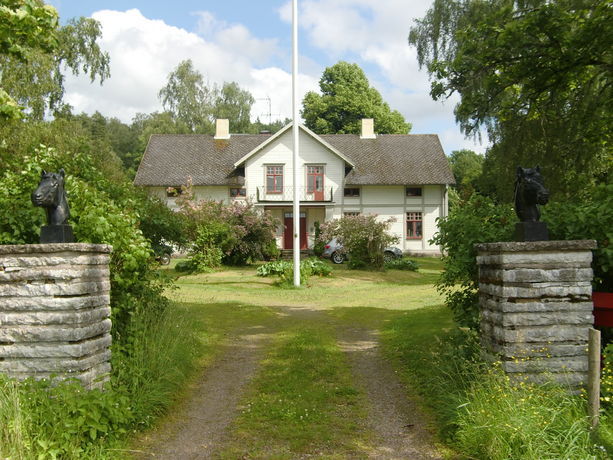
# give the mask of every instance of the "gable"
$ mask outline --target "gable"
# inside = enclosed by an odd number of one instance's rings
[[[299,125],[299,150],[301,154],[303,149],[302,145],[305,141],[309,141],[313,140],[319,143],[324,148],[341,159],[350,166],[353,167],[354,165],[353,161],[341,152],[303,125]],[[274,135],[261,144],[257,146],[243,157],[234,163],[235,168],[241,166],[251,158],[282,138],[286,139],[289,136],[291,140],[293,135],[293,130],[291,130],[293,123],[290,123]],[[290,141],[290,156],[293,151],[293,141]]]

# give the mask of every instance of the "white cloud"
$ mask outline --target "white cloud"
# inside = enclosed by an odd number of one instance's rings
[[[281,69],[265,66],[268,59],[280,52],[275,39],[263,40],[252,36],[244,25],[233,25],[216,19],[208,12],[199,12],[199,29],[205,37],[167,24],[160,20],[152,20],[145,17],[136,8],[124,12],[107,10],[97,12],[92,16],[102,24],[101,47],[111,55],[111,76],[103,85],[91,84],[87,78],[70,76],[66,80],[66,101],[74,106],[76,112],[84,111],[90,113],[97,110],[108,116],[114,116],[128,123],[137,112],[150,112],[162,109],[156,94],[165,83],[168,75],[182,60],[192,59],[195,68],[200,71],[208,82],[220,84],[225,81],[236,81],[242,87],[251,91],[255,98],[271,96],[275,105],[272,111],[280,117],[291,116],[291,75]],[[301,88],[306,91],[314,88],[314,78],[304,75],[299,80]]]

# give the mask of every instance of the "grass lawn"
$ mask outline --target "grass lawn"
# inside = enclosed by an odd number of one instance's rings
[[[364,419],[367,403],[359,387],[353,382],[345,356],[337,344],[336,331],[339,326],[353,325],[370,329],[380,329],[413,310],[438,312],[434,332],[449,323],[449,316],[441,307],[442,299],[432,285],[442,268],[439,260],[434,258],[419,258],[419,272],[393,270],[374,272],[348,269],[345,265],[335,266],[332,276],[327,278],[311,277],[307,287],[281,289],[274,285],[275,278],[256,277],[256,267],[227,267],[213,273],[182,276],[173,269],[175,261],[165,270],[168,275],[176,278],[177,289],[167,293],[189,317],[192,327],[205,331],[207,346],[206,357],[212,357],[223,340],[242,328],[256,326],[276,331],[261,367],[248,389],[241,404],[242,412],[232,427],[232,437],[220,455],[224,458],[293,458],[297,455],[314,453],[321,458],[362,458],[369,452],[372,436],[358,421]],[[299,309],[303,314],[289,316],[288,309]]]

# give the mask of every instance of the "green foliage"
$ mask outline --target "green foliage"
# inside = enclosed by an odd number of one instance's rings
[[[282,260],[272,261],[262,265],[257,268],[256,273],[257,275],[262,277],[277,276],[281,275],[285,271],[291,268],[292,263],[290,261]]]
[[[478,334],[470,330],[454,329],[441,335],[441,325],[448,322],[443,310],[422,309],[406,313],[388,323],[382,333],[385,352],[402,365],[402,375],[421,396],[436,418],[443,438],[459,451],[460,456],[487,459],[553,459],[568,458],[587,459],[610,458],[593,440],[586,415],[585,401],[579,396],[570,395],[567,389],[550,384],[538,385],[518,381],[512,382],[501,370],[498,363],[483,362]]]
[[[604,409],[609,413],[613,413],[613,343],[608,343],[603,351],[603,365],[601,373],[601,403]]]
[[[475,193],[466,201],[459,201],[446,218],[438,220],[439,231],[430,242],[441,247],[445,269],[437,283],[437,288],[445,297],[445,303],[452,311],[456,322],[461,325],[477,329],[479,325],[479,312],[477,291],[478,285],[478,274],[474,244],[501,241],[512,241],[516,219],[512,206],[505,204],[496,205],[491,199]]]
[[[474,135],[484,126],[493,145],[487,154],[481,190],[508,201],[511,197],[513,181],[501,181],[499,177],[511,177],[516,166],[541,166],[553,197],[563,196],[572,197],[580,190],[596,182],[605,182],[611,173],[610,153],[612,117],[610,107],[612,99],[610,37],[613,33],[613,13],[608,0],[581,1],[571,0],[548,1],[544,0],[518,1],[514,0],[436,0],[426,14],[410,31],[409,42],[416,47],[420,65],[426,66],[432,79],[431,95],[435,99],[445,98],[457,91],[462,99],[455,109],[456,118],[465,133]]]
[[[384,269],[391,269],[412,271],[416,271],[420,268],[416,261],[403,257],[401,258],[395,258],[384,262]]]
[[[386,134],[407,134],[412,127],[396,109],[392,111],[376,89],[371,87],[363,71],[358,65],[341,61],[336,64],[325,69],[319,83],[321,95],[311,91],[306,94],[303,100],[303,107],[301,114],[308,128],[319,134],[342,134],[346,133],[359,134],[361,130],[361,118],[374,118],[375,133]]]
[[[54,8],[44,4],[40,1],[29,1],[22,0],[8,2],[13,4],[30,5],[22,8],[17,16],[23,16],[23,24],[28,24],[26,34],[32,41],[20,49],[19,53],[0,54],[0,66],[4,70],[0,76],[0,85],[17,102],[28,109],[27,117],[41,121],[48,110],[54,111],[61,108],[64,91],[64,76],[62,72],[69,68],[75,76],[82,72],[88,75],[92,82],[98,77],[102,83],[109,75],[109,54],[102,51],[97,42],[101,35],[100,25],[95,19],[85,17],[70,19],[64,27],[57,24],[57,14]],[[33,25],[28,19],[34,10],[45,12],[39,16],[44,24]],[[45,36],[45,40],[55,44],[52,46],[38,46],[39,40],[38,35]]]
[[[0,74],[2,81],[6,63],[13,61],[24,63],[28,61],[28,57],[31,52],[36,50],[42,54],[52,53],[58,48],[58,30],[59,26],[57,11],[51,6],[37,0],[1,0],[0,5],[0,60],[3,70]],[[3,80],[0,87],[0,120],[17,120],[23,117],[22,107],[2,88],[7,85]]]
[[[346,216],[326,222],[321,225],[320,241],[325,243],[335,238],[343,247],[342,251],[349,254],[349,268],[363,268],[381,270],[384,266],[383,249],[397,242],[398,238],[387,233],[391,224],[394,220],[393,218],[378,222],[376,215],[358,215],[356,216]]]
[[[45,224],[44,212],[39,208],[33,207],[29,199],[31,192],[36,188],[42,170],[58,171],[62,166],[67,172],[66,189],[71,209],[71,221],[77,241],[112,245],[114,249],[111,256],[111,300],[115,337],[121,335],[136,305],[149,302],[160,304],[167,302],[161,296],[165,283],[153,269],[150,245],[138,228],[139,220],[135,209],[137,204],[133,199],[127,185],[112,184],[96,169],[90,157],[84,154],[61,153],[50,148],[43,147],[20,159],[21,170],[5,170],[0,183],[0,244],[22,244],[39,242],[40,225]]]
[[[200,344],[181,311],[158,308],[142,308],[135,311],[130,326],[129,339],[113,345],[113,374],[103,391],[98,389],[87,391],[77,382],[36,381],[29,379],[20,383],[0,375],[0,457],[5,458],[25,459],[36,458],[65,458],[70,459],[107,457],[106,449],[112,447],[134,429],[149,426],[155,417],[164,411],[175,398],[193,370],[197,358],[201,352]]]
[[[252,95],[246,90],[241,89],[236,82],[224,82],[221,89],[215,85],[209,86],[205,83],[201,73],[194,69],[191,59],[180,62],[174,71],[169,74],[167,83],[159,92],[159,97],[165,109],[172,113],[174,118],[188,126],[191,132],[204,133],[214,133],[214,122],[215,118],[228,118],[232,132],[247,132],[250,126],[250,110],[255,101]]]
[[[279,276],[279,280],[278,285],[286,287],[293,286],[294,270],[293,263],[289,261],[277,261],[269,262],[259,267],[256,272],[258,276],[266,277],[273,276]],[[318,258],[308,258],[300,261],[300,274],[301,284],[306,284],[311,276],[330,276],[332,270],[330,266]]]
[[[468,197],[473,191],[477,190],[477,181],[481,176],[483,168],[484,157],[471,150],[465,149],[453,151],[448,158],[453,173],[456,181],[455,187],[461,196]]]
[[[321,225],[319,221],[314,222],[314,237],[313,254],[317,257],[321,257],[325,249],[326,242],[322,241],[321,234]]]
[[[149,241],[154,249],[163,247],[166,244],[170,244],[183,249],[187,244],[187,240],[184,232],[184,228],[186,224],[184,216],[171,210],[164,202],[157,197],[148,194],[144,191],[135,191],[135,197],[139,203],[139,210],[140,222],[139,227],[142,232],[144,237]]]
[[[243,265],[250,262],[278,257],[278,252],[275,241],[275,232],[278,222],[269,212],[256,209],[253,203],[249,201],[237,201],[227,204],[210,200],[194,201],[191,185],[187,184],[181,196],[177,201],[180,206],[180,211],[185,219],[185,233],[190,243],[190,257],[199,259],[192,264],[192,270],[206,269],[207,263],[211,263],[208,268],[218,267],[217,256],[221,254],[221,262],[232,265]],[[198,255],[203,250],[206,254]]]
[[[613,248],[610,244],[613,240],[613,185],[602,184],[591,189],[585,194],[574,199],[561,202],[553,202],[543,207],[543,221],[547,222],[551,239],[569,240],[578,239],[593,239],[597,241],[598,247],[594,252],[594,257],[592,265],[594,269],[594,290],[599,291],[613,292]]]

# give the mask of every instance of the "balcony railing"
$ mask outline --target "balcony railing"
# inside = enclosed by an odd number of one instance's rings
[[[262,186],[256,188],[256,194],[257,202],[291,202],[294,198],[294,187],[292,186],[283,187],[280,191],[276,192],[266,190],[266,187]],[[299,200],[302,202],[333,202],[333,188],[331,187],[327,188],[320,192],[315,192],[307,190],[307,187],[299,187],[298,192]]]

